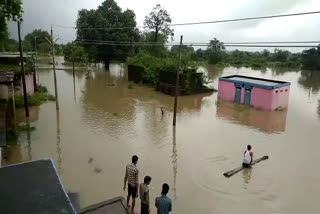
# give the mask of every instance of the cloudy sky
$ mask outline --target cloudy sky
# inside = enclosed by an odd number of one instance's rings
[[[202,21],[210,21],[224,19],[271,15],[315,11],[320,10],[320,0],[280,0],[276,1],[268,0],[201,0],[193,1],[171,0],[116,0],[119,6],[124,9],[129,8],[135,12],[137,24],[139,26],[143,25],[144,17],[149,14],[152,9],[156,4],[160,4],[167,9],[171,16],[173,23],[195,22]],[[320,40],[320,14],[310,15],[273,19],[239,22],[175,27],[175,41],[179,40],[180,35],[184,35],[184,42],[207,42],[214,37],[224,42],[275,41],[295,41]],[[95,9],[104,0],[23,0],[24,16],[24,20],[22,28],[23,36],[37,28],[49,30],[51,23],[54,27],[54,34],[61,38],[60,42],[65,43],[65,40],[71,40],[75,39],[75,30],[58,27],[58,25],[67,26],[75,26],[75,22],[77,18],[78,10],[85,8],[88,9]],[[12,37],[16,38],[16,24],[10,22],[9,29]]]

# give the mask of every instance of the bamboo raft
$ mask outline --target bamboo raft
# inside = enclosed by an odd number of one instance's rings
[[[224,173],[223,175],[226,177],[230,177],[239,172],[243,170],[245,168],[242,166],[237,168]],[[263,157],[253,160],[251,166],[252,166],[264,160],[266,160],[270,157],[266,156],[263,156]]]

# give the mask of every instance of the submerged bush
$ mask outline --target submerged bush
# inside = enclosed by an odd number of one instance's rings
[[[33,95],[28,95],[28,105],[31,106],[37,106],[47,101],[56,101],[55,96],[48,94],[48,91],[46,87],[41,85],[38,85]],[[20,108],[24,107],[24,96],[16,96],[15,99],[15,104],[16,108]]]

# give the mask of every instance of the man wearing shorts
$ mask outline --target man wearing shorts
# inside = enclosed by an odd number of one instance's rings
[[[127,206],[128,210],[129,208],[130,197],[132,196],[132,205],[131,210],[132,214],[134,212],[135,202],[135,198],[139,197],[138,196],[139,181],[138,176],[139,172],[137,167],[136,165],[138,161],[138,158],[136,155],[132,156],[132,163],[127,165],[124,179],[124,191],[126,188],[126,184],[128,180],[128,187]]]

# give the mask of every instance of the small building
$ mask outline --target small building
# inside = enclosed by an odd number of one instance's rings
[[[256,108],[260,108],[266,110],[277,110],[287,108],[288,104],[289,95],[290,89],[290,82],[279,81],[275,80],[266,79],[237,75],[231,75],[233,76],[220,77],[218,87],[218,97],[221,99],[238,103],[252,106]]]

